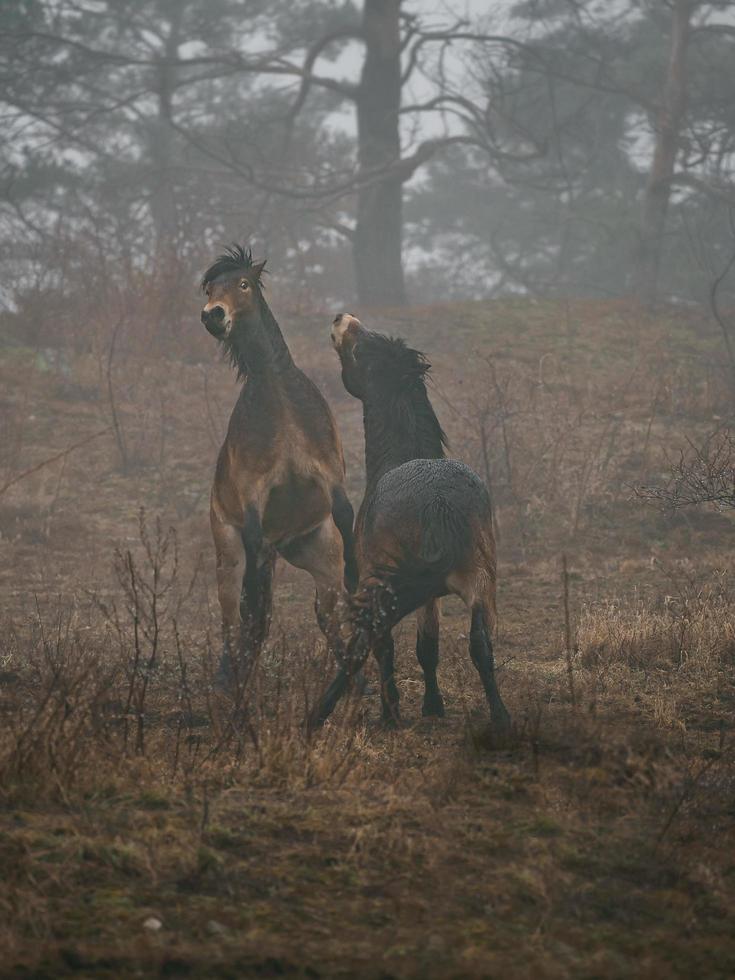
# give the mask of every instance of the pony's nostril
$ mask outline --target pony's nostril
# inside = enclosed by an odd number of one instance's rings
[[[218,321],[223,319],[225,315],[224,309],[220,306],[215,306],[208,311],[208,316],[211,320]]]

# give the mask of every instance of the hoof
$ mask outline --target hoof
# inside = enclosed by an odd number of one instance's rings
[[[444,705],[441,696],[433,698],[424,698],[422,709],[422,716],[427,717],[444,717],[445,713]]]

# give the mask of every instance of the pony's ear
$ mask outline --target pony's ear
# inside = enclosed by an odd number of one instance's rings
[[[260,262],[252,264],[250,270],[254,280],[260,285],[262,285],[262,274],[265,268],[267,260],[265,259]]]

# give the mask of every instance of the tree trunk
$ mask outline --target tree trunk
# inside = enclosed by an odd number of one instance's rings
[[[168,265],[176,252],[177,218],[173,176],[171,170],[174,155],[171,104],[170,73],[172,69],[165,65],[161,65],[158,70],[159,78],[156,94],[158,102],[158,111],[156,119],[152,121],[149,142],[149,149],[152,165],[150,210],[154,234],[154,249],[157,264]]]
[[[656,301],[667,213],[671,194],[671,184],[680,142],[680,135],[687,108],[687,51],[690,34],[690,22],[695,3],[691,0],[676,0],[672,16],[671,44],[666,82],[655,122],[655,143],[652,163],[646,185],[641,219],[639,248],[635,273],[636,293],[642,303],[650,307]]]
[[[396,165],[400,157],[399,114],[401,99],[400,0],[364,0],[363,27],[366,52],[357,98],[358,159],[360,175]],[[406,301],[402,261],[402,178],[397,174],[377,178],[359,190],[353,252],[358,298],[363,305],[403,305]]]
[[[157,114],[151,125],[149,144],[152,168],[150,209],[155,238],[154,244],[156,264],[165,275],[176,261],[178,222],[172,170],[175,157],[175,133],[172,125],[173,117],[173,93],[176,81],[177,70],[171,63],[177,59],[180,40],[182,11],[180,6],[175,6],[172,11],[168,33],[163,51],[156,67],[157,76],[156,85]]]

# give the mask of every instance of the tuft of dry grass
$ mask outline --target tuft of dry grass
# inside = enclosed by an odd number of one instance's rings
[[[707,723],[730,729],[735,668],[735,604],[726,575],[718,574],[705,581],[688,580],[674,593],[648,597],[639,594],[628,601],[617,599],[586,606],[580,616],[577,633],[578,669],[590,697],[623,697],[645,709],[656,725],[681,730],[688,725],[700,726],[702,713],[721,713],[719,722],[709,719]]]
[[[724,592],[721,581],[698,588],[693,594],[667,595],[653,602],[640,598],[628,604],[613,600],[599,606],[585,608],[580,619],[578,637],[581,664],[588,667],[603,665],[622,664],[632,669],[646,672],[656,670],[669,674],[708,675],[735,665],[735,607],[729,594]]]

